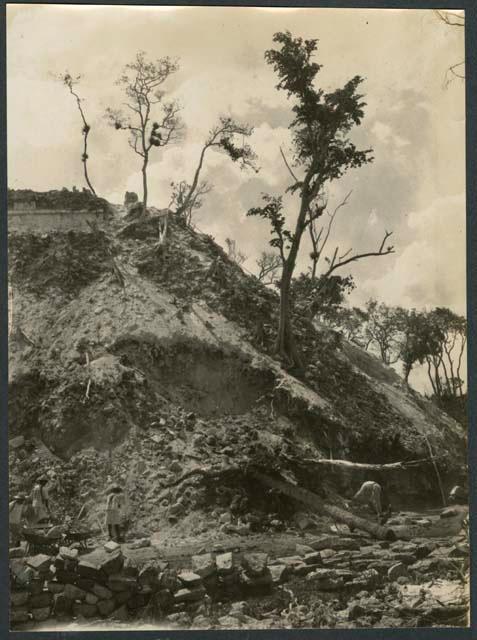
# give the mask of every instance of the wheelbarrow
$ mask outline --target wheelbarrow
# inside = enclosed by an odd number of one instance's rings
[[[30,555],[39,553],[43,553],[51,555],[57,554],[59,550],[59,543],[60,539],[59,537],[55,538],[49,537],[42,531],[28,529],[24,529],[21,534],[27,544],[26,549],[26,555]]]
[[[68,546],[75,543],[79,543],[80,547],[80,550],[84,551],[88,550],[87,542],[94,536],[98,535],[99,531],[97,530],[79,530],[69,529],[65,531],[64,538],[64,544]]]

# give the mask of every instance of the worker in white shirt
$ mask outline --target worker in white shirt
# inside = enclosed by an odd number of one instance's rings
[[[12,501],[9,504],[9,517],[10,539],[10,544],[14,547],[19,546],[20,542],[20,536],[23,526],[25,517],[26,495],[22,493],[14,496]]]
[[[122,490],[119,485],[113,485],[110,490],[107,498],[106,509],[106,524],[108,531],[109,537],[116,542],[122,541],[122,526],[124,515],[124,498]]]
[[[37,482],[33,488],[31,495],[32,508],[34,516],[33,519],[35,524],[39,524],[47,522],[51,517],[49,494],[47,489],[48,477],[42,476]]]

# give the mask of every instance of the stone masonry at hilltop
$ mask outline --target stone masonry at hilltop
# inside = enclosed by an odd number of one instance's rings
[[[80,191],[76,189],[70,191],[66,189],[43,192],[36,192],[29,190],[18,190],[8,189],[8,227],[10,232],[42,234],[57,231],[63,232],[70,231],[77,231],[82,232],[91,230],[88,223],[98,223],[105,220],[109,211],[108,203],[103,199],[97,197],[86,190]]]
[[[13,210],[9,209],[8,214],[8,229],[10,233],[29,233],[40,234],[58,231],[64,232],[70,231],[86,232],[91,230],[88,222],[91,224],[104,222],[108,214],[103,211],[80,210],[76,211],[68,210],[40,209],[20,209],[17,205]]]

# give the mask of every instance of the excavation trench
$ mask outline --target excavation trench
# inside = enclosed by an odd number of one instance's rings
[[[216,348],[192,341],[162,342],[127,339],[116,342],[111,351],[120,358],[124,365],[138,369],[143,372],[150,388],[174,403],[186,407],[204,417],[214,417],[222,415],[236,415],[248,413],[253,409],[259,399],[273,388],[274,377],[271,371],[254,368],[249,358],[238,352],[218,347]]]

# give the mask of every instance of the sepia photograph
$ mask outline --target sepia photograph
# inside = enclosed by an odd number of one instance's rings
[[[8,223],[8,429],[9,629],[20,632],[305,629],[469,628],[470,588],[467,369],[465,10],[451,9],[32,4],[10,3],[6,8]]]

